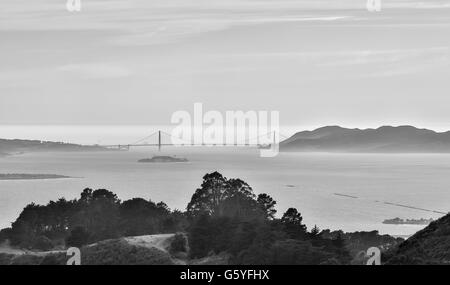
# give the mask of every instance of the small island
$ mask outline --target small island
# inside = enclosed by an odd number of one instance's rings
[[[431,219],[433,218],[427,219],[422,219],[424,218],[418,219],[406,219],[406,220],[396,217],[398,218],[384,220],[383,223],[384,224],[404,225],[428,225],[435,220]]]
[[[138,162],[143,163],[161,163],[178,162],[187,162],[189,161],[185,158],[180,158],[169,156],[153,156],[152,158],[148,158],[139,160]]]
[[[60,179],[73,178],[71,177],[62,175],[50,174],[0,174],[0,181],[3,180],[30,180],[49,179]]]

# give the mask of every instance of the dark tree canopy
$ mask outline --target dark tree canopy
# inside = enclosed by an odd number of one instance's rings
[[[93,190],[88,188],[83,190],[78,200],[68,201],[62,198],[57,201],[51,201],[46,205],[37,205],[33,203],[26,206],[18,218],[7,231],[2,231],[3,235],[2,239],[9,239],[12,244],[26,248],[41,248],[46,244],[53,243],[53,245],[80,245],[128,235],[141,235],[161,233],[182,230],[181,226],[184,225],[184,214],[179,212],[171,212],[165,203],[155,203],[139,198],[129,200],[122,203],[114,193],[105,189]]]
[[[303,219],[300,213],[294,208],[289,208],[283,215],[281,219],[281,221],[284,225],[287,233],[288,233],[291,238],[299,238],[305,235],[307,230],[306,226],[302,223]]]
[[[314,225],[314,226],[311,230],[310,234],[312,238],[316,238],[320,236],[320,230],[317,225]]]
[[[274,219],[275,217],[276,212],[277,212],[275,208],[276,202],[272,197],[267,194],[263,193],[258,195],[257,201],[261,208],[264,212],[266,215],[268,219]]]
[[[206,174],[203,178],[203,182],[200,188],[195,191],[187,207],[188,214],[192,216],[197,216],[201,214],[205,214],[213,216],[222,216],[226,214],[225,209],[226,203],[223,203],[228,199],[234,199],[235,203],[239,202],[246,203],[255,199],[252,188],[245,182],[239,179],[228,179],[217,172],[212,172],[214,173]],[[229,202],[227,206],[231,206]]]
[[[75,247],[80,247],[87,244],[89,242],[90,236],[90,235],[85,228],[78,226],[73,229],[70,234],[66,239],[66,246]]]

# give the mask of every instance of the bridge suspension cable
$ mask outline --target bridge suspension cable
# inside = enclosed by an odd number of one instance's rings
[[[117,147],[120,149],[128,149],[134,146],[157,146],[160,151],[162,146],[172,146],[176,145],[187,146],[260,146],[264,144],[268,145],[280,143],[283,140],[289,138],[278,132],[278,139],[280,140],[276,141],[276,133],[271,131],[264,134],[249,138],[245,137],[245,139],[240,141],[236,141],[236,140],[232,143],[205,143],[202,139],[202,143],[198,143],[180,138],[166,132],[158,130],[145,137],[134,142],[129,144],[109,145],[104,147]],[[168,143],[163,143],[163,136],[170,138],[172,140]],[[155,144],[148,141],[154,137],[156,138]],[[273,133],[272,141],[268,141],[269,135],[272,136]],[[264,138],[266,140],[264,142],[260,143],[260,138]],[[173,143],[173,138],[175,138],[179,143]]]

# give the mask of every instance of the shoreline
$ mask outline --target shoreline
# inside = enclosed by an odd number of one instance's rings
[[[63,179],[74,178],[76,177],[64,176],[66,175],[48,174],[0,174],[0,181],[22,180],[35,180],[56,179]]]

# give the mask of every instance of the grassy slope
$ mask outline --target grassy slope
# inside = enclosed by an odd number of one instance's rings
[[[399,245],[398,249],[394,252],[393,257],[389,260],[388,264],[450,264],[450,213],[440,219],[431,223],[429,226],[418,232],[401,244]]]
[[[161,234],[159,235],[153,235],[130,237],[103,241],[90,245],[86,246],[81,249],[81,265],[182,265],[189,264],[193,265],[198,264],[206,265],[213,264],[228,264],[228,256],[223,254],[222,255],[212,256],[196,260],[189,260],[187,253],[170,253],[171,244],[175,234]],[[11,248],[3,245],[0,249],[0,265],[64,265],[68,258],[65,251],[35,252],[25,251]]]
[[[81,248],[81,263],[84,265],[170,265],[175,264],[169,253],[165,250],[149,244],[145,245],[139,245],[128,242],[124,237],[119,239],[106,240]],[[4,247],[0,248],[0,265],[13,265],[17,264],[24,265],[46,265],[50,264],[63,265],[67,262],[68,258],[65,251],[37,252],[26,251]]]

